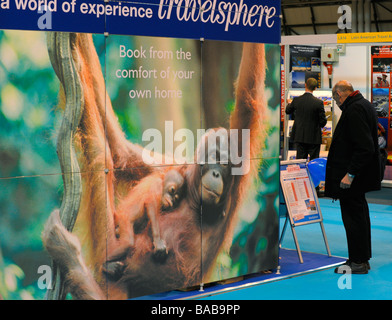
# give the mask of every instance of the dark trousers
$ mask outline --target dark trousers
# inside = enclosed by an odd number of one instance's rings
[[[320,149],[320,144],[297,143],[296,143],[296,159],[307,159],[309,154],[310,161],[319,157]]]
[[[350,194],[339,199],[340,203],[342,218],[346,232],[348,251],[349,259],[357,263],[367,262],[371,257],[371,227],[370,222],[369,209],[365,195],[366,194]]]

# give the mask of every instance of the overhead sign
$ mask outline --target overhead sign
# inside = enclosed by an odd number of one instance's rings
[[[256,42],[265,43],[280,43],[280,0],[156,0],[134,1],[70,0],[0,0],[0,29],[11,29],[55,31],[116,34],[127,35],[156,36],[182,38]]]
[[[365,33],[343,33],[337,34],[337,43],[363,43],[384,42],[392,42],[392,32],[369,32]]]

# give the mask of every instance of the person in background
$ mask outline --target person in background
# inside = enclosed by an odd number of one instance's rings
[[[385,87],[389,87],[389,81],[387,79],[387,74],[383,73],[382,76],[383,77],[381,83],[382,81],[382,86]]]
[[[335,199],[339,199],[343,223],[345,228],[348,248],[348,259],[344,266],[350,268],[353,274],[367,274],[370,267],[369,261],[372,255],[371,248],[371,235],[369,207],[364,193],[381,189],[379,150],[377,128],[378,121],[376,113],[370,102],[365,99],[359,91],[355,91],[349,81],[343,80],[335,84],[332,91],[333,97],[342,112],[334,132],[327,159],[325,187],[325,196]],[[335,273],[345,273],[347,269],[340,267],[335,269]]]
[[[374,88],[381,88],[383,87],[382,78],[381,76],[377,76],[377,81],[374,86],[376,87]]]
[[[295,145],[297,151],[296,156],[297,159],[307,159],[309,154],[309,159],[312,160],[319,157],[321,141],[322,141],[322,133],[321,129],[326,125],[327,121],[323,102],[312,95],[317,86],[317,80],[313,78],[309,78],[305,84],[305,93],[299,97],[295,97],[286,107],[286,114],[294,114],[294,125],[293,125],[291,138]]]
[[[381,180],[383,180],[387,161],[388,154],[386,150],[387,145],[386,136],[385,138],[386,131],[384,127],[379,123],[378,124],[378,143],[380,151],[380,160]]]

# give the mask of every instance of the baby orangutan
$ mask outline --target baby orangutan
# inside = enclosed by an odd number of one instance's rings
[[[110,240],[108,251],[112,253],[112,249],[116,248],[108,259],[104,266],[103,270],[110,279],[115,280],[120,278],[125,267],[123,260],[125,259],[129,251],[135,245],[135,233],[139,232],[146,227],[148,220],[151,224],[152,237],[154,249],[154,256],[159,260],[163,260],[168,253],[165,242],[161,239],[158,219],[158,215],[161,211],[168,212],[177,206],[182,198],[185,189],[184,178],[177,170],[171,170],[166,173],[158,172],[150,175],[142,179],[133,189],[130,193],[119,205],[114,215],[115,229],[115,240],[111,244]]]

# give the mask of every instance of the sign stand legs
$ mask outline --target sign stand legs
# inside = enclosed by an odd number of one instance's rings
[[[293,237],[297,251],[300,263],[303,263],[303,259],[298,240],[295,229],[295,225],[291,225],[291,229],[292,231]],[[321,229],[328,256],[331,257],[331,254],[326,235],[325,229],[322,221],[321,220],[320,225]],[[284,237],[289,219],[288,213],[287,213],[280,237],[279,242],[279,248],[280,248]],[[280,274],[280,264],[278,267],[278,272],[276,273]]]
[[[327,239],[324,227],[323,222],[320,222],[320,226],[322,231],[323,236],[326,247],[327,253],[330,258],[331,256],[331,254]]]
[[[295,245],[297,249],[298,257],[300,261],[300,263],[303,263],[303,259],[300,248],[296,233],[295,228],[294,224],[293,226],[292,224],[291,228],[295,244]]]

